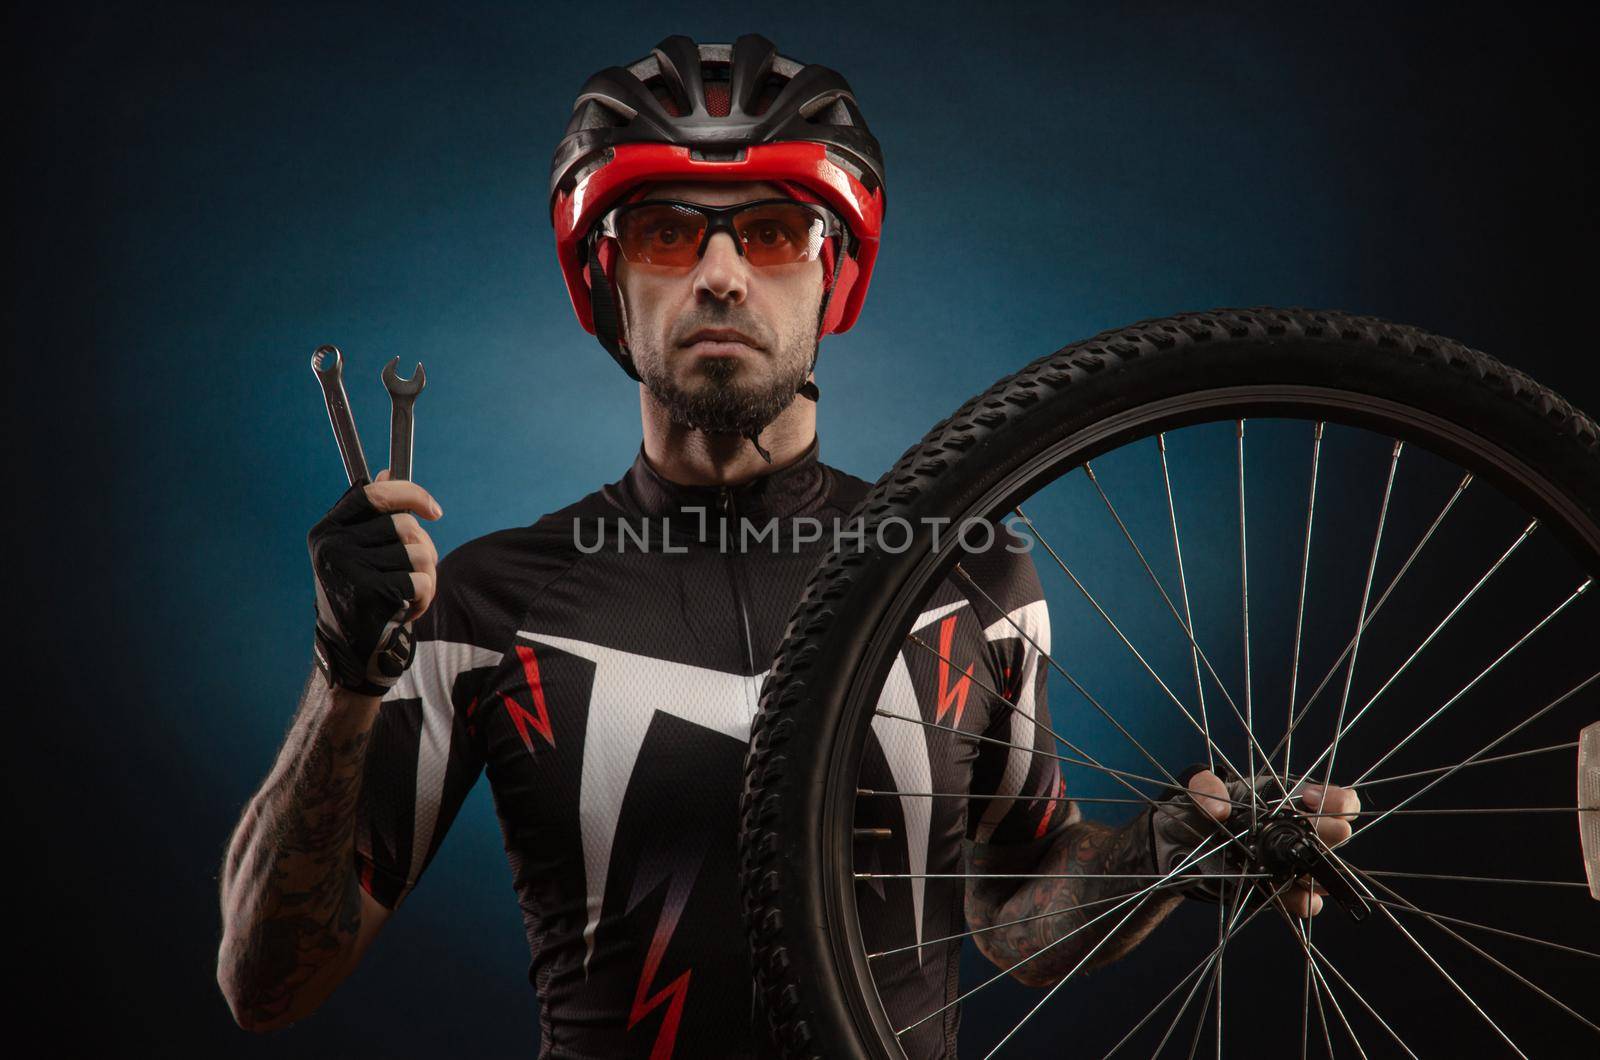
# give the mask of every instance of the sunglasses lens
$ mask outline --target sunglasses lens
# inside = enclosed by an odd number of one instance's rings
[[[792,203],[770,203],[751,208],[736,215],[735,223],[748,260],[754,266],[769,266],[816,260],[823,245],[825,225],[821,215],[803,205]]]
[[[732,221],[749,265],[763,267],[813,261],[819,257],[827,234],[827,222],[820,211],[796,202],[769,202],[737,211]],[[614,232],[626,261],[680,268],[694,267],[709,223],[707,217],[689,206],[660,203],[644,203],[618,212]]]
[[[698,248],[707,225],[705,217],[692,210],[669,205],[647,205],[623,213],[618,217],[617,236],[622,254],[629,262],[681,267],[691,266],[696,262]]]

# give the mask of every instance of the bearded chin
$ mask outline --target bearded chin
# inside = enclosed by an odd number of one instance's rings
[[[647,364],[635,364],[647,389],[666,410],[675,424],[710,433],[745,435],[758,433],[784,411],[794,399],[805,377],[805,363],[784,366],[772,376],[753,382],[740,378],[740,363],[737,359],[706,358],[698,365],[692,386],[681,387],[660,367],[661,361],[649,357]]]

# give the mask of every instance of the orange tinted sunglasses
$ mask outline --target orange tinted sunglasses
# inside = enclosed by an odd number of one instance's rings
[[[726,230],[738,251],[752,266],[765,267],[817,260],[826,239],[844,231],[839,218],[818,205],[776,198],[718,207],[677,200],[651,199],[621,205],[606,213],[597,223],[594,238],[609,236],[616,239],[625,261],[689,269],[703,256],[712,234]]]

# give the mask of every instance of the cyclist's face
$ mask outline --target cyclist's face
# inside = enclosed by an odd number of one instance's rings
[[[738,432],[763,426],[786,407],[805,378],[816,345],[816,321],[822,290],[822,265],[820,260],[754,268],[737,250],[729,234],[720,231],[711,237],[703,256],[692,267],[682,268],[619,261],[618,282],[622,300],[623,334],[645,385],[669,410],[676,421],[699,429]],[[652,185],[648,195],[719,206],[784,195],[781,189],[766,183],[681,182]],[[717,341],[696,337],[703,329],[740,332],[745,341]]]

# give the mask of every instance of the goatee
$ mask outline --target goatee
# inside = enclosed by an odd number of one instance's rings
[[[802,361],[790,366],[779,365],[775,374],[754,383],[740,380],[741,362],[735,358],[706,358],[695,368],[700,384],[692,389],[679,387],[667,372],[661,370],[659,361],[652,358],[636,364],[645,386],[667,411],[673,423],[706,432],[745,435],[758,433],[781,414],[795,398],[806,374],[806,364]]]

